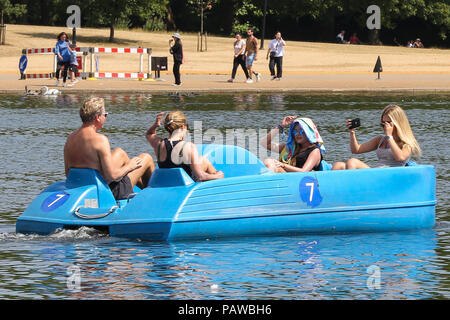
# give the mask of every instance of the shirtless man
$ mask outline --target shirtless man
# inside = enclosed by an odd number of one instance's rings
[[[110,144],[108,138],[104,135],[96,132],[102,128],[108,114],[105,110],[105,104],[103,98],[91,98],[86,101],[80,109],[80,116],[83,123],[81,127],[75,131],[71,133],[67,139],[64,150],[65,173],[67,177],[70,168],[88,168],[97,170],[109,185],[113,194],[116,199],[126,199],[129,194],[133,192],[133,187],[136,185],[141,188],[145,188],[155,167],[152,157],[146,153],[141,154],[137,157],[130,159],[124,150],[117,148],[111,152]]]

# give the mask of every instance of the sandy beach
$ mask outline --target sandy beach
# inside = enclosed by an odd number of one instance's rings
[[[112,79],[83,80],[72,87],[57,87],[64,92],[142,92],[157,93],[178,91],[201,92],[368,92],[376,91],[427,92],[450,92],[450,50],[436,49],[417,49],[401,47],[334,44],[290,41],[286,38],[287,46],[283,64],[283,77],[281,81],[271,81],[266,56],[269,39],[264,39],[265,50],[261,51],[253,69],[262,73],[262,81],[249,84],[244,82],[245,78],[242,70],[238,70],[235,83],[228,83],[232,66],[234,38],[209,36],[207,51],[197,53],[197,34],[181,34],[185,56],[185,63],[181,68],[182,87],[172,87],[173,77],[171,72],[172,58],[168,51],[168,41],[172,33],[116,30],[116,42],[112,44],[107,42],[109,30],[84,28],[77,31],[77,46],[82,47],[135,47],[152,48],[152,56],[168,56],[169,72],[161,72],[162,81],[146,80],[141,81]],[[55,46],[57,33],[64,31],[71,35],[71,31],[64,27],[50,27],[15,25],[7,25],[6,45],[0,46],[0,93],[24,93],[25,87],[54,86],[55,79],[37,79],[19,80],[18,62],[23,48],[51,48]],[[139,54],[101,54],[99,58],[99,72],[137,72],[139,68]],[[26,73],[47,73],[53,71],[53,55],[29,55]],[[383,72],[379,81],[376,74],[372,72],[378,56],[382,58]],[[144,71],[148,70],[145,57],[144,62]]]

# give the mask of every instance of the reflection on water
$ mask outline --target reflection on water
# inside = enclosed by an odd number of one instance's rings
[[[448,283],[441,282],[440,278],[445,274],[446,262],[436,254],[438,238],[437,230],[374,234],[334,235],[230,239],[181,242],[145,242],[116,239],[95,234],[94,230],[84,230],[79,234],[63,232],[47,237],[25,236],[18,237],[10,233],[0,235],[1,242],[8,242],[10,248],[7,255],[2,253],[0,297],[13,298],[32,296],[36,298],[52,298],[59,296],[66,298],[99,299],[277,299],[350,299],[394,299],[449,298]],[[71,290],[66,283],[70,277],[67,269],[74,266],[80,269],[80,290]],[[379,268],[379,289],[369,285],[371,275],[368,271],[370,266]]]
[[[0,298],[133,299],[388,299],[450,298],[447,255],[450,249],[449,229],[449,148],[446,137],[449,131],[449,96],[428,96],[286,95],[282,94],[262,95],[257,94],[203,95],[186,93],[162,95],[139,94],[131,95],[104,95],[110,115],[103,131],[109,138],[113,147],[121,146],[131,154],[153,152],[145,140],[144,133],[159,111],[182,109],[187,113],[189,123],[202,120],[203,131],[213,128],[225,133],[226,129],[269,129],[277,125],[286,114],[294,114],[314,118],[327,147],[326,161],[333,162],[350,157],[344,122],[346,118],[361,117],[362,124],[358,137],[362,143],[380,131],[379,120],[381,109],[389,103],[396,103],[405,108],[424,155],[420,162],[435,165],[437,178],[437,224],[433,230],[393,233],[225,239],[167,243],[134,241],[113,238],[89,228],[59,231],[47,237],[15,234],[14,229],[15,220],[36,195],[49,183],[63,178],[62,149],[67,135],[79,126],[78,108],[85,96],[63,95],[51,99],[40,97],[0,96],[0,142],[2,158],[0,173],[0,249]],[[80,290],[72,290],[69,285],[74,267],[79,269]],[[375,161],[375,154],[360,155],[362,161]]]

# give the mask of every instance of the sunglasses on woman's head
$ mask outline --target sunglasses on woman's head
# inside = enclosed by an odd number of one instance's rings
[[[387,123],[392,123],[392,121],[382,121],[380,124],[380,126],[384,128],[384,125]]]

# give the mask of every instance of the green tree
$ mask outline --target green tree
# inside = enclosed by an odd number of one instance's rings
[[[14,5],[8,0],[0,0],[0,25],[2,28],[0,35],[0,40],[1,38],[0,44],[4,45],[6,36],[6,32],[4,24],[4,16],[12,16],[19,17],[25,14],[26,12],[26,6],[24,5],[18,4],[14,4]]]
[[[0,0],[0,25],[4,26],[4,16],[12,16],[19,17],[27,13],[26,5],[20,4],[14,4],[14,5],[8,0]]]
[[[218,1],[216,0],[187,0],[187,3],[190,8],[192,13],[196,14],[200,19],[200,31],[203,35],[204,31],[204,22],[205,14],[206,12],[211,10],[214,4],[214,6],[216,5]]]
[[[114,42],[115,28],[119,22],[125,23],[128,26],[131,16],[135,16],[145,17],[145,19],[153,18],[159,14],[164,14],[168,11],[163,9],[168,5],[169,0],[129,0],[125,1],[121,0],[84,0],[91,2],[90,9],[88,10],[92,10],[96,13],[94,15],[99,24],[108,26],[110,30],[109,38],[109,42]]]

